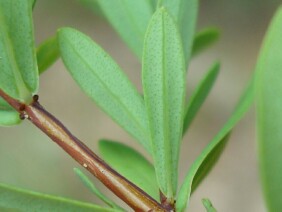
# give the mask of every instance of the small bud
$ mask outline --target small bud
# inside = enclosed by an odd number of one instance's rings
[[[29,118],[29,116],[28,115],[24,113],[20,113],[19,117],[20,117],[21,120],[24,120]]]
[[[33,101],[36,102],[39,100],[39,96],[38,95],[34,95],[33,97]]]

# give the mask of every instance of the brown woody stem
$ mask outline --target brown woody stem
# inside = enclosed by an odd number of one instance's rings
[[[139,188],[126,179],[114,170],[94,153],[83,143],[69,132],[63,124],[41,106],[38,101],[38,96],[35,96],[33,102],[27,105],[22,103],[15,99],[9,96],[0,89],[0,96],[5,99],[8,103],[20,113],[22,118],[26,117],[28,119],[36,126],[40,129],[81,165],[85,168],[128,205],[136,211],[169,211],[161,205]]]

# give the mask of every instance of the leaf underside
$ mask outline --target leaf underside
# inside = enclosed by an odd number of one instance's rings
[[[34,46],[32,15],[32,7],[36,1],[32,0],[16,0],[12,1],[0,0],[0,70],[0,89],[10,96],[26,103],[29,103],[33,94],[37,92],[38,86],[38,73],[35,55]],[[17,112],[12,108],[0,97],[0,126],[12,126],[20,123],[18,112]]]
[[[187,67],[191,56],[194,37],[198,11],[198,0],[161,0],[162,4],[168,11],[172,16],[176,22],[180,31],[182,41],[183,45],[183,48],[186,67]]]
[[[51,211],[70,212],[78,212],[76,211],[85,212],[91,212],[95,211],[100,212],[113,212],[117,211],[113,209],[109,209],[87,203],[81,202],[60,197],[53,196],[30,191],[2,184],[0,184],[0,207],[8,209],[15,211],[19,210],[20,211],[34,211],[47,212]]]
[[[259,151],[260,170],[264,195],[269,211],[282,211],[282,186],[281,182],[282,176],[282,156],[281,152],[282,146],[282,131],[281,133],[282,120],[282,71],[282,7],[280,7],[274,17],[267,32],[259,57],[256,70],[257,74],[256,82],[257,124]]]
[[[151,152],[151,145],[149,142],[148,134],[147,117],[145,109],[144,100],[130,81],[120,68],[106,52],[89,38],[85,35],[73,29],[65,28],[58,31],[58,40],[62,59],[71,75],[80,87],[89,97],[95,101],[97,105],[109,115],[122,127],[142,144],[148,152]]]
[[[176,26],[172,18],[163,7],[155,13],[150,22],[146,35],[144,45],[142,72],[142,78],[144,93],[144,98],[147,110],[153,151],[154,164],[159,185],[161,190],[168,199],[173,199],[177,189],[179,145],[182,135],[182,131],[184,107],[185,85],[185,63],[180,36]]]
[[[32,2],[29,0],[16,0],[10,1],[0,0],[0,50],[1,48],[0,57],[0,89],[1,89],[10,96],[27,103],[31,100],[32,94],[36,93],[38,88],[38,72],[35,55],[33,31],[32,14]]]
[[[143,46],[143,42],[148,23],[154,11],[152,0],[106,0],[108,1],[102,0],[97,0],[96,2],[109,22],[122,38],[138,57],[141,60]]]
[[[234,126],[239,122],[249,108],[252,102],[254,93],[253,79],[250,84],[246,90],[242,95],[237,106],[229,119],[220,131],[202,152],[197,158],[192,165],[187,174],[178,194],[176,205],[177,211],[184,211],[190,198],[191,193],[211,168],[214,164],[218,158],[225,144],[223,144],[227,141],[226,139]],[[208,160],[213,159],[210,161]]]
[[[76,168],[74,168],[74,171],[75,173],[86,187],[90,190],[89,191],[96,195],[97,197],[105,203],[112,208],[114,208],[121,211],[125,211],[124,210],[107,197],[98,189],[95,185],[80,169]]]
[[[151,163],[146,160],[142,155],[135,150],[124,144],[117,142],[106,140],[100,140],[99,143],[99,151],[102,157],[106,162],[123,176],[128,179],[148,194],[152,197],[157,200],[159,199],[159,191],[155,174],[154,168]]]

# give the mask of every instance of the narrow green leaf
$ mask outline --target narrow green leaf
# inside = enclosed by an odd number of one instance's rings
[[[162,4],[163,0],[157,0],[157,9],[161,8],[162,6]]]
[[[205,207],[207,212],[217,212],[217,211],[213,206],[210,200],[208,199],[202,199],[202,202],[204,206]]]
[[[55,36],[48,39],[41,44],[40,45],[37,49],[37,57],[38,69],[40,74],[42,73],[48,68],[59,58],[60,54],[56,36]]]
[[[34,60],[33,27],[31,13],[31,4],[34,2],[25,0],[21,1],[17,0],[13,1],[8,1],[0,0],[0,49],[2,50],[0,53],[0,88],[13,97],[27,102],[31,99],[32,93],[37,92],[38,76],[36,65],[36,61]],[[11,126],[20,123],[19,114],[13,109],[2,99],[0,99],[0,126]]]
[[[181,212],[185,210],[186,206],[189,201],[190,197],[192,191],[199,182],[199,178],[205,174],[205,170],[209,172],[210,167],[209,159],[218,157],[224,146],[224,142],[226,142],[226,139],[234,126],[239,122],[249,108],[251,104],[253,99],[254,91],[253,80],[251,82],[246,91],[245,91],[240,99],[238,104],[231,116],[224,126],[197,158],[192,165],[186,176],[184,181],[179,192],[176,204],[177,211]]]
[[[99,5],[97,0],[77,0],[88,9],[90,9],[95,15],[104,16],[104,15]]]
[[[120,211],[124,211],[123,209],[116,204],[111,200],[104,195],[95,185],[95,184],[91,182],[89,178],[79,169],[78,168],[74,168],[74,170],[75,174],[79,177],[83,184],[94,194],[101,200],[109,206],[116,209]]]
[[[0,207],[0,211],[3,212],[22,212],[20,210],[12,208],[8,208]]]
[[[0,99],[0,109],[6,109],[4,110],[12,108],[1,96]]]
[[[219,141],[217,146],[212,149],[206,157],[197,171],[197,172],[194,177],[191,189],[191,193],[193,193],[206,176],[207,176],[214,166],[219,159],[229,139],[231,132],[228,133],[228,134]]]
[[[0,57],[0,89],[1,89],[11,96],[22,101],[27,102],[31,100],[32,94],[37,92],[38,86],[38,73],[35,54],[33,33],[32,12],[32,5],[30,0],[16,0],[10,1],[4,0],[0,0],[0,50],[1,48]]]
[[[133,149],[121,143],[105,140],[100,140],[99,143],[99,150],[103,159],[112,167],[122,175],[128,179],[148,194],[152,197],[157,200],[159,199],[159,191],[155,174],[155,170],[151,163],[146,160],[140,153]]]
[[[153,150],[153,155],[157,178],[161,190],[167,198],[172,199],[176,193],[178,173],[178,167],[179,147],[182,136],[182,130],[184,110],[185,82],[185,67],[182,46],[179,33],[173,20],[163,7],[155,13],[150,22],[145,39],[143,57],[143,78],[144,98],[148,114],[151,139]]]
[[[149,142],[148,134],[147,117],[143,99],[127,77],[109,55],[88,37],[85,35],[73,29],[65,28],[58,31],[58,40],[62,58],[68,70],[74,79],[85,93],[89,96],[107,113],[128,132],[134,137],[150,152],[151,150],[151,145]]]
[[[164,0],[160,1],[162,4],[169,12],[174,18],[179,28],[182,40],[184,53],[185,56],[186,66],[188,66],[189,59],[190,59],[194,36],[198,10],[198,0]]]
[[[152,0],[106,0],[108,1],[102,0],[93,0],[93,3],[98,1],[99,6],[108,20],[109,22],[122,38],[138,57],[140,60],[142,55],[143,42],[147,26],[152,15],[154,11]]]
[[[153,0],[149,1],[151,2],[153,8],[153,12],[154,11],[157,9],[158,1],[159,0]]]
[[[197,86],[189,100],[187,107],[186,106],[186,111],[184,119],[183,130],[183,135],[184,135],[192,122],[195,116],[204,102],[209,93],[212,88],[217,77],[219,72],[220,66],[219,62],[216,62],[210,69],[204,77]]]
[[[64,198],[55,196],[48,195],[22,189],[2,184],[0,184],[0,207],[18,210],[23,211],[34,211],[47,212],[51,211],[70,212],[94,212],[92,211],[99,212],[118,212],[117,210],[113,209],[104,208],[99,206],[88,203],[81,202],[74,200]]]
[[[269,211],[282,211],[282,185],[281,181],[282,177],[282,156],[281,152],[282,146],[282,133],[280,129],[282,125],[282,64],[282,7],[280,7],[275,15],[267,32],[259,57],[256,71],[257,71],[256,89],[257,95],[257,120],[258,134],[259,152],[260,168],[264,194]]]
[[[192,56],[196,56],[197,55],[204,50],[216,42],[219,38],[220,34],[218,29],[216,28],[207,28],[197,33],[194,39],[193,44],[192,52]]]
[[[19,113],[12,108],[5,100],[0,97],[0,126],[11,126],[16,125],[20,123]]]
[[[0,126],[11,126],[19,124],[21,120],[20,121],[18,112],[11,110],[2,110],[1,108],[0,113]]]
[[[34,8],[37,1],[38,0],[31,0],[32,2],[32,8]]]

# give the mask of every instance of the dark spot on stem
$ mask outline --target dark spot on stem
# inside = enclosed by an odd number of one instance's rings
[[[25,105],[23,104],[21,104],[19,108],[19,112],[20,110],[21,112],[25,110]],[[21,114],[20,115],[21,117]]]
[[[26,114],[25,113],[21,113],[20,112],[19,117],[21,120],[25,120],[26,118]]]
[[[33,101],[36,102],[38,102],[39,98],[39,96],[38,95],[34,95],[33,97]]]

